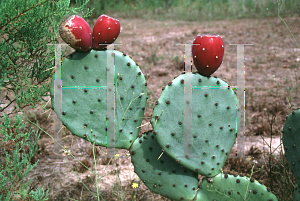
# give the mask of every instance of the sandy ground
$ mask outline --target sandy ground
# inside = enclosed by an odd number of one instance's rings
[[[289,111],[288,106],[299,107],[299,85],[296,81],[300,76],[294,72],[299,70],[300,54],[300,49],[295,40],[300,41],[300,27],[295,25],[300,24],[300,17],[284,18],[292,33],[292,35],[287,28],[279,18],[217,21],[211,22],[201,22],[167,21],[135,20],[119,19],[122,27],[121,34],[116,42],[124,44],[115,48],[129,55],[138,63],[143,73],[151,75],[147,78],[148,88],[148,101],[142,125],[148,123],[152,114],[154,103],[160,96],[162,87],[183,71],[183,59],[184,49],[182,45],[175,45],[181,43],[192,43],[197,34],[218,34],[223,38],[225,45],[225,53],[222,66],[213,75],[218,77],[232,86],[236,85],[236,58],[237,50],[236,46],[228,44],[254,44],[245,47],[245,150],[246,156],[254,157],[253,161],[260,167],[268,159],[262,155],[264,151],[268,152],[269,148],[264,141],[270,143],[271,135],[270,121],[273,116],[272,131],[272,149],[279,147],[273,154],[279,155],[280,146],[281,130]],[[28,175],[28,179],[33,178],[33,186],[49,189],[50,195],[50,200],[97,200],[91,196],[97,192],[95,185],[95,175],[83,168],[73,157],[54,154],[54,142],[47,134],[42,133],[39,142],[39,149],[35,157],[39,160],[39,164]],[[100,200],[167,200],[161,196],[153,193],[141,182],[139,188],[133,188],[131,184],[140,180],[135,173],[127,150],[116,150],[122,158],[112,160],[108,165],[109,159],[99,159],[96,166],[99,176],[97,181],[101,196]],[[63,136],[62,145],[69,149],[74,156],[94,170],[93,157],[89,143],[71,134],[67,129],[63,128]],[[53,136],[55,122],[58,121],[52,109],[42,115],[42,108],[34,109],[27,107],[25,115],[32,120],[36,119],[30,113],[36,114],[40,127]],[[247,174],[251,173],[251,168],[244,159],[233,159],[228,158],[224,169],[242,172]],[[270,181],[264,174],[257,174],[255,179],[262,180],[267,187]],[[140,133],[151,129],[150,124],[141,128]],[[4,112],[8,113],[13,109],[13,105]],[[105,151],[105,148],[98,147],[99,151]],[[280,188],[279,184],[274,186],[275,190]],[[291,94],[290,91],[295,83],[295,87]],[[80,169],[74,172],[74,167],[78,167]],[[243,136],[243,130],[238,134]],[[50,109],[50,102],[46,107]],[[85,185],[89,188],[91,192],[86,189]],[[194,65],[192,71],[196,71]],[[231,154],[235,152],[234,147]],[[238,161],[242,161],[240,166]],[[80,181],[84,182],[84,186]]]

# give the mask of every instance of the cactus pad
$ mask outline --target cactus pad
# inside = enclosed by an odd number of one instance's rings
[[[293,196],[293,200],[296,201],[300,201],[300,187],[299,189],[297,184],[296,184],[294,189]]]
[[[115,148],[123,148],[128,149],[137,137],[144,113],[147,97],[147,90],[145,78],[139,67],[131,58],[120,52],[115,50],[108,50],[98,51],[92,50],[90,53],[76,52],[68,58],[64,59],[62,63],[61,77],[62,81],[62,111],[61,120],[68,130],[70,130],[73,134],[82,138],[93,142],[97,145],[106,146],[107,124],[106,114],[107,110],[115,110],[115,135],[113,140]],[[107,91],[111,89],[107,85],[107,71],[114,71],[115,78],[110,82],[114,82],[115,90],[115,107],[111,108],[107,108],[107,98]],[[114,56],[114,69],[107,68],[107,54]],[[50,95],[52,98],[52,108],[54,108],[54,74],[51,83]],[[60,79],[56,78],[57,83]],[[56,113],[61,111],[54,110]]]
[[[213,178],[208,178],[202,181],[201,188],[198,192],[196,201],[208,200],[212,200],[233,201],[231,200],[240,201],[246,200],[251,201],[256,201],[264,200],[273,201],[277,201],[276,196],[270,192],[270,188],[268,188],[264,185],[255,180],[255,179],[236,174],[232,175],[227,174],[225,171],[219,174]]]
[[[298,109],[287,116],[286,121],[283,127],[283,134],[282,139],[284,147],[285,152],[285,156],[292,171],[298,186],[300,186],[300,109]]]
[[[237,130],[239,126],[240,120],[239,103],[233,90],[229,87],[227,83],[218,78],[201,76],[197,73],[191,75],[192,91],[192,133],[184,134],[184,112],[185,104],[190,104],[189,102],[185,103],[184,98],[185,79],[184,74],[177,77],[164,88],[160,97],[156,104],[153,112],[152,121],[153,132],[159,144],[165,151],[169,155],[175,160],[187,168],[208,177],[214,176],[220,173],[220,168],[222,168],[226,160],[231,149],[235,142]],[[185,154],[185,136],[191,137],[191,142],[188,146],[192,147],[192,156]]]
[[[135,172],[148,188],[153,192],[158,193],[173,200],[192,200],[196,195],[196,191],[198,188],[198,174],[181,166],[165,153],[160,157],[162,152],[161,148],[156,141],[151,130],[150,132],[145,133],[139,138],[137,138],[130,149],[131,159],[132,164],[133,163]]]

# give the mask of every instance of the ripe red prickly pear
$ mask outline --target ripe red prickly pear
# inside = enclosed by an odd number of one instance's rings
[[[108,45],[100,45],[103,44],[110,44],[114,42],[118,36],[120,32],[120,24],[119,20],[112,18],[106,15],[101,15],[96,21],[93,30],[93,49],[98,50],[105,48]]]
[[[79,51],[85,52],[89,52],[92,48],[92,38],[91,29],[87,22],[81,17],[76,15],[72,15],[66,20],[60,24],[59,29],[59,33],[64,42],[68,43],[71,47]]]
[[[207,76],[207,77],[214,73],[219,67],[221,64],[223,59],[224,53],[224,43],[222,38],[218,35],[198,35],[194,41],[193,44],[192,48],[192,52],[194,64],[200,75]]]

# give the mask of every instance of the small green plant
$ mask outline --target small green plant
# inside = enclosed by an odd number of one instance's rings
[[[0,170],[0,200],[10,201],[13,198],[18,198],[43,201],[48,199],[48,189],[45,195],[44,188],[31,189],[30,184],[32,182],[32,178],[28,183],[23,183],[23,180],[32,169],[37,165],[38,161],[32,165],[31,161],[38,148],[38,142],[40,135],[38,134],[38,130],[34,133],[31,131],[31,127],[29,133],[24,133],[20,132],[20,129],[26,126],[27,123],[22,124],[22,115],[17,115],[15,118],[15,123],[11,125],[11,121],[5,113],[3,120],[4,120],[3,125],[1,125],[0,135],[2,139],[0,147],[1,152],[5,152],[5,159],[4,165],[1,165]],[[26,146],[29,148],[26,154],[25,150]],[[20,159],[19,154],[22,151],[22,156]],[[32,141],[32,133],[34,136],[34,141]]]
[[[160,57],[157,56],[157,53],[158,47],[156,47],[155,51],[151,53],[151,54],[147,59],[147,61],[150,63],[154,63],[152,64],[156,65],[158,61],[164,58],[164,55]]]

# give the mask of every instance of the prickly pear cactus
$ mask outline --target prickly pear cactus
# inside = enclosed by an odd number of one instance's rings
[[[165,151],[169,155],[175,160],[185,167],[202,175],[210,177],[214,176],[220,173],[220,168],[222,168],[226,160],[231,149],[235,142],[237,130],[239,126],[240,120],[239,103],[233,90],[229,87],[227,83],[218,78],[201,76],[199,73],[192,74],[192,103],[184,103],[185,76],[181,75],[176,78],[165,87],[164,87],[161,95],[157,102],[153,112],[152,121],[153,132],[159,144]],[[184,140],[185,140],[184,129],[184,112],[185,104],[192,104],[192,133],[188,134],[192,139],[192,143],[188,145],[192,147],[192,156],[185,155]],[[180,158],[176,156],[185,156]]]
[[[259,200],[277,201],[275,195],[270,192],[271,190],[264,185],[260,183],[252,178],[247,177],[243,175],[238,175],[237,173],[233,175],[229,175],[228,173],[224,171],[219,174],[213,178],[208,178],[202,181],[201,188],[198,192],[197,196],[196,201],[220,200],[225,201],[229,200],[242,201],[246,200],[251,201]]]
[[[130,149],[131,159],[132,164],[133,163],[135,172],[143,181],[146,186],[153,192],[160,194],[173,200],[192,200],[196,195],[196,191],[198,188],[198,174],[188,169],[181,166],[165,153],[163,153],[162,155],[162,150],[155,139],[152,131],[145,133],[139,138],[137,138]]]
[[[147,90],[145,78],[137,64],[129,57],[122,53],[115,50],[108,50],[98,51],[92,50],[88,53],[76,52],[69,58],[64,59],[62,63],[62,70],[61,74],[62,86],[62,111],[61,120],[64,124],[73,134],[90,141],[95,142],[95,145],[106,146],[106,137],[107,133],[106,118],[106,110],[115,110],[115,139],[112,139],[115,143],[114,147],[128,149],[137,137],[144,113],[147,96]],[[106,108],[107,100],[107,89],[103,88],[107,85],[107,70],[115,70],[115,108]],[[114,69],[107,69],[107,54],[114,54],[115,62]],[[52,98],[52,108],[54,108],[54,76],[53,74],[51,85],[50,95]],[[56,78],[56,82],[61,79]]]
[[[282,133],[283,133],[282,139],[284,147],[285,153],[286,158],[295,178],[296,182],[297,182],[297,186],[300,186],[300,109],[299,109],[295,111],[294,111],[289,115],[287,116],[285,124],[284,124]],[[298,190],[294,192],[294,196],[297,196],[297,199],[294,198],[294,200],[300,200],[299,197],[299,188]]]
[[[192,86],[192,101],[185,102],[185,86],[185,75],[178,76],[165,87],[154,109],[151,123],[154,130],[145,133],[137,138],[144,113],[147,97],[147,84],[144,76],[137,64],[129,57],[122,53],[115,50],[92,50],[88,52],[76,52],[62,62],[61,78],[55,78],[55,73],[52,77],[50,92],[52,107],[62,122],[73,134],[103,147],[129,149],[135,172],[149,189],[173,200],[190,200],[203,201],[216,200],[220,201],[245,200],[253,201],[260,200],[276,201],[277,199],[270,191],[270,189],[251,178],[237,175],[228,175],[222,168],[235,141],[240,119],[239,103],[234,92],[227,83],[216,77],[206,77],[196,73],[189,76]],[[289,162],[299,186],[299,177],[298,167],[299,145],[293,143],[299,141],[299,120],[300,112],[296,111],[288,117],[284,129],[285,152],[290,154]],[[192,111],[191,124],[192,132],[186,132],[184,115],[191,111],[185,111],[186,104],[191,104]],[[54,98],[54,90],[62,90],[62,111],[54,108],[54,101],[61,97]],[[186,137],[190,137],[188,146],[192,151],[191,155],[185,154]],[[115,122],[113,136],[108,136],[107,132],[112,126],[111,122]],[[199,187],[198,173],[206,177]],[[114,59],[114,68],[107,67],[112,55]],[[114,121],[109,120],[108,110],[113,110]],[[62,82],[61,89],[54,88],[56,82]],[[299,199],[299,192],[295,190],[294,198]],[[112,92],[111,87],[115,88],[115,100]],[[112,102],[108,101],[114,101],[114,107],[109,108]]]

